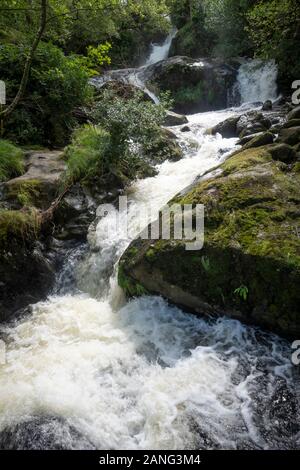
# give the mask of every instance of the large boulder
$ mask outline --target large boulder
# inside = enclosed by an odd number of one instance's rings
[[[129,295],[138,295],[148,292],[161,295],[174,303],[198,314],[226,315],[248,323],[255,324],[276,332],[298,338],[300,334],[300,289],[300,244],[298,227],[300,223],[300,174],[296,164],[289,169],[284,163],[275,161],[267,147],[242,151],[226,160],[219,168],[173,199],[172,204],[205,204],[205,239],[203,249],[196,251],[186,251],[184,240],[143,240],[139,238],[134,241],[121,258],[119,269],[119,283]]]
[[[245,140],[248,142],[255,134],[263,133],[271,128],[272,124],[271,120],[262,113],[255,111],[250,111],[246,113],[236,116],[231,117],[220,123],[219,123],[211,129],[211,133],[214,135],[218,133],[222,135],[222,137],[226,138],[239,137],[242,139],[250,137],[250,138]]]
[[[254,134],[265,131],[271,128],[272,123],[269,118],[265,117],[263,114],[256,111],[251,111],[242,115],[237,123],[237,135],[241,138]]]
[[[288,116],[288,120],[299,119],[300,119],[300,106],[298,106],[296,107],[289,112]]]
[[[243,150],[245,150],[251,148],[255,148],[270,144],[272,144],[274,140],[274,135],[270,132],[266,132],[255,136],[248,142],[244,145]]]
[[[162,61],[147,68],[144,78],[147,82],[148,89],[152,89],[158,94],[163,91],[170,91],[174,102],[174,111],[185,114],[227,108],[229,103],[228,97],[229,93],[236,81],[238,64],[228,64],[216,59],[200,59],[196,61],[187,57],[172,57],[172,58]]]
[[[235,116],[229,118],[213,127],[211,131],[212,135],[221,134],[223,138],[233,138],[237,136],[237,124],[240,118],[240,116]]]
[[[285,128],[281,129],[279,133],[278,140],[279,142],[294,146],[295,145],[297,145],[300,141],[300,127],[293,127],[291,128]]]
[[[47,256],[47,250],[45,244],[37,240],[40,235],[40,222],[38,212],[33,210],[28,211],[22,210],[0,210],[0,322],[4,321],[17,311],[25,307],[29,304],[40,300],[47,295],[55,279],[55,262]]]
[[[34,206],[41,209],[47,209],[51,203],[57,196],[61,187],[61,180],[66,168],[66,164],[63,159],[63,151],[53,151],[46,150],[42,151],[33,151],[29,153],[26,163],[26,172],[22,176],[12,179],[5,183],[6,199],[16,206],[15,208],[26,206]]]

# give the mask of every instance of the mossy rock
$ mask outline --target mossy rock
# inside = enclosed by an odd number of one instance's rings
[[[249,142],[244,145],[243,150],[260,147],[265,145],[272,144],[274,140],[274,135],[270,132],[266,132],[252,138]]]
[[[23,241],[25,243],[32,240],[36,239],[39,233],[41,224],[39,212],[33,209],[27,211],[19,210],[0,210],[0,249],[10,244],[12,238]]]
[[[293,127],[291,128],[284,128],[280,130],[278,138],[278,141],[292,146],[297,145],[300,141],[300,127]]]
[[[298,106],[293,109],[292,109],[288,115],[288,119],[289,121],[295,119],[300,119],[300,106]]]
[[[146,78],[150,89],[156,90],[156,93],[170,91],[174,104],[174,111],[180,113],[187,114],[226,108],[228,104],[228,92],[233,86],[236,80],[237,74],[237,70],[228,64],[216,59],[203,59],[197,62],[187,57],[173,57],[153,65],[146,72],[150,75]]]
[[[267,147],[249,149],[236,154],[220,165],[218,175],[208,177],[173,199],[170,203],[205,205],[205,239],[203,249],[196,251],[186,251],[185,240],[135,240],[120,260],[121,284],[130,296],[137,285],[152,293],[162,295],[171,301],[198,314],[226,315],[286,335],[298,338],[300,333],[300,289],[300,240],[299,236],[300,214],[300,174],[294,169],[288,171],[283,163],[274,161]]]

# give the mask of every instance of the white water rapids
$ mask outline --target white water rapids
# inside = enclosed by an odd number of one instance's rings
[[[102,220],[89,236],[91,250],[81,261],[67,260],[54,296],[32,307],[32,313],[14,323],[0,327],[7,346],[6,364],[0,366],[0,434],[23,423],[39,423],[38,432],[46,444],[49,434],[63,448],[136,449],[295,448],[293,423],[294,415],[289,352],[284,341],[229,319],[201,319],[183,312],[160,298],[150,296],[126,302],[116,284],[115,264],[131,240],[119,234],[110,238],[106,238]],[[138,221],[135,216],[141,204],[154,204],[158,209],[199,175],[221,161],[235,144],[235,140],[205,135],[206,129],[234,114],[235,109],[219,112],[199,114],[189,117],[191,131],[183,134],[175,127],[185,152],[184,158],[177,162],[166,162],[159,166],[157,176],[137,181],[128,191],[130,224],[138,230],[147,220]],[[64,277],[70,270],[76,273],[78,289],[74,286],[66,294]],[[26,426],[22,432],[15,432],[14,445],[22,448]],[[30,430],[31,447],[35,445],[36,434]]]

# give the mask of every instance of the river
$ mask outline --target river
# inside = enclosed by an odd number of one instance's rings
[[[32,313],[12,324],[0,326],[7,345],[6,363],[0,367],[0,433],[7,445],[15,448],[126,449],[286,449],[296,447],[295,399],[293,389],[289,347],[283,339],[224,317],[218,319],[198,318],[171,305],[161,298],[152,296],[126,301],[116,282],[116,269],[118,260],[130,242],[126,235],[118,232],[112,237],[106,235],[104,219],[93,225],[89,233],[89,250],[81,249],[69,257],[57,279],[55,290],[47,300],[32,306]],[[177,162],[165,162],[159,166],[157,176],[136,181],[128,190],[129,220],[132,233],[138,235],[140,227],[147,224],[145,211],[139,214],[139,209],[150,204],[158,210],[174,195],[193,182],[195,178],[222,161],[235,145],[237,140],[206,135],[205,130],[242,110],[230,109],[222,111],[189,115],[190,132],[182,133],[179,128],[171,128],[177,133],[184,151],[184,158]],[[255,101],[263,101],[276,95],[276,68],[274,64],[262,67],[245,66],[240,70],[239,83],[244,101],[255,96]],[[157,45],[151,57],[161,58]]]

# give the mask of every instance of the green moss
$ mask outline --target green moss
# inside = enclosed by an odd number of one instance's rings
[[[99,127],[87,125],[78,129],[74,134],[71,145],[67,147],[65,154],[65,158],[67,162],[67,178],[73,182],[81,180],[86,180],[98,174],[103,174],[107,169],[106,155],[108,147],[110,143],[110,138],[108,133]]]
[[[176,104],[185,104],[196,103],[201,100],[203,99],[204,94],[203,85],[201,81],[199,81],[196,85],[192,85],[180,88],[173,96],[174,100]]]
[[[17,201],[23,207],[35,206],[41,196],[41,184],[40,180],[34,179],[31,180],[17,181],[13,184],[9,186],[8,193],[8,197]]]
[[[119,264],[118,273],[118,282],[119,286],[123,289],[127,297],[140,297],[148,294],[147,290],[139,283],[135,281],[129,276],[126,273],[123,266]]]
[[[205,240],[203,250],[194,252],[186,251],[183,240],[165,240],[153,241],[147,245],[134,243],[131,248],[138,248],[137,254],[133,256],[127,251],[121,261],[126,268],[128,280],[132,268],[137,267],[136,272],[149,273],[158,272],[167,285],[179,288],[215,308],[229,313],[238,312],[239,318],[254,322],[280,332],[291,334],[300,331],[299,307],[300,303],[300,243],[299,236],[300,216],[299,212],[300,196],[300,176],[295,170],[286,172],[278,163],[272,160],[266,148],[247,150],[233,156],[219,167],[224,171],[218,176],[202,181],[186,194],[173,199],[170,203],[191,204],[204,204],[206,212],[205,223]],[[147,286],[147,278],[137,280]],[[141,264],[143,269],[138,269]]]
[[[0,139],[0,182],[22,174],[24,171],[24,161],[23,159],[24,155],[21,149],[12,144],[6,140]]]
[[[0,210],[0,246],[2,247],[10,243],[12,237],[13,238],[22,240],[25,242],[37,238],[38,234],[40,230],[40,220],[39,213],[35,210],[26,211],[18,210]]]

